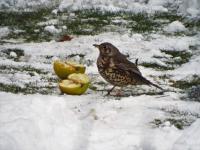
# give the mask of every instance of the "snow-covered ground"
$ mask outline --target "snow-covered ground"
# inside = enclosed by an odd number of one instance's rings
[[[0,8],[26,8],[46,5],[57,5],[49,12],[36,12],[35,17],[33,13],[15,14],[3,12],[0,16],[2,20],[0,24],[0,150],[100,150],[104,149],[113,150],[200,150],[200,102],[199,98],[200,80],[200,27],[198,23],[199,0],[185,1],[167,0],[114,0],[110,1],[86,0],[71,0],[54,1],[50,0],[36,1],[27,1],[19,0],[15,1],[3,0],[0,4]],[[105,96],[106,91],[111,87],[99,76],[96,63],[99,51],[91,45],[103,42],[110,42],[120,49],[122,53],[129,55],[129,59],[134,62],[139,57],[139,68],[144,76],[153,82],[158,84],[166,90],[162,92],[156,88],[145,86],[128,87],[123,89],[124,96],[120,97],[112,96]],[[91,80],[91,87],[84,95],[80,96],[61,95],[58,86],[58,79],[53,71],[52,62],[57,59],[71,59],[83,63],[87,68],[86,72]],[[101,13],[94,11],[81,11],[64,13],[58,11],[83,9],[81,8],[97,8],[114,11],[121,10],[151,14],[150,16],[137,15],[126,13]],[[69,35],[74,38],[63,42],[59,42],[63,35]],[[179,12],[172,14],[170,9],[176,8],[175,4],[180,4]],[[21,20],[21,15],[27,19]],[[154,15],[155,10],[160,12]],[[191,16],[183,18],[186,14]],[[183,16],[178,16],[181,11]]]
[[[167,93],[162,96],[148,96],[144,95],[140,96],[123,98],[119,101],[112,98],[106,98],[101,96],[97,93],[89,94],[81,96],[56,96],[28,95],[18,95],[6,93],[0,93],[0,97],[5,97],[0,101],[1,107],[0,114],[1,120],[0,137],[0,146],[2,150],[44,150],[42,149],[55,150],[57,149],[62,150],[81,150],[85,149],[90,150],[98,150],[102,149],[117,150],[150,150],[168,150],[187,149],[198,150],[199,144],[199,138],[200,124],[199,120],[184,130],[179,130],[166,119],[171,118],[170,111],[177,110],[173,115],[177,117],[191,119],[195,118],[195,115],[199,115],[200,104],[180,101],[176,94],[172,93]],[[158,126],[153,123],[159,119],[164,121]],[[190,114],[185,113],[190,111]]]
[[[113,0],[109,1],[105,0],[1,0],[0,3],[0,9],[8,10],[6,9],[14,10],[18,10],[22,11],[27,10],[32,10],[40,8],[45,8],[50,7],[59,6],[58,9],[60,11],[68,10],[87,9],[95,8],[103,10],[114,11],[119,11],[119,10],[123,11],[142,12],[154,13],[157,12],[167,12],[170,7],[178,7],[179,11],[185,15],[189,15],[193,17],[197,17],[200,13],[200,1],[198,0],[145,0]]]

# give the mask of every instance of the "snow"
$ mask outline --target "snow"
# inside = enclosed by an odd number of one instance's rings
[[[8,27],[0,27],[0,31],[1,35],[0,33],[0,38],[2,38],[6,36],[10,33],[10,31]]]
[[[52,34],[60,33],[62,31],[54,27],[56,26],[53,25],[49,25],[51,26],[46,26],[44,29],[44,31],[46,31]]]
[[[8,149],[23,150],[27,149],[31,150],[35,149],[39,150],[46,149],[53,149],[51,150],[60,149],[72,149],[74,141],[74,136],[70,136],[76,134],[80,125],[80,122],[75,114],[66,104],[64,98],[43,97],[38,95],[33,96],[16,96],[11,94],[6,98],[1,99],[1,114],[0,143],[0,149]],[[8,102],[12,105],[8,105],[6,101],[10,101]],[[5,94],[1,93],[1,97]]]
[[[40,54],[41,55],[52,55],[54,56],[63,55],[63,56],[72,54],[73,53],[78,53],[85,54],[87,59],[95,61],[98,54],[95,48],[92,46],[94,43],[99,44],[104,42],[108,42],[113,43],[117,47],[125,54],[129,54],[133,60],[138,57],[141,62],[145,60],[149,62],[156,59],[153,58],[154,55],[158,55],[162,56],[164,54],[159,51],[161,49],[165,50],[178,51],[184,51],[189,49],[189,46],[194,45],[198,43],[199,37],[195,36],[187,37],[189,36],[181,37],[173,36],[169,37],[164,35],[156,34],[151,34],[148,36],[152,37],[152,40],[145,40],[142,34],[137,33],[130,36],[128,33],[122,34],[109,32],[107,33],[103,33],[98,35],[90,36],[83,36],[75,37],[72,41],[59,43],[54,41],[49,42],[35,43],[34,44],[30,43],[16,44],[18,45],[7,44],[3,45],[1,49],[10,48],[14,48],[23,49],[27,55],[32,55],[34,50],[34,55]],[[54,26],[46,26],[51,28],[55,29]],[[34,57],[31,58],[35,61]]]
[[[0,92],[0,149],[31,150],[43,150],[44,149],[53,150],[57,149],[62,150],[80,150],[84,149],[93,150],[107,149],[112,150],[121,150],[126,149],[130,150],[147,149],[157,149],[162,150],[181,149],[183,141],[187,140],[187,135],[194,132],[194,130],[198,130],[197,125],[193,124],[187,129],[183,130],[178,129],[168,121],[165,121],[158,127],[151,123],[156,119],[164,120],[173,117],[169,112],[179,112],[185,114],[189,113],[186,118],[192,119],[194,114],[200,115],[200,103],[181,101],[179,93],[167,92],[163,95],[147,96],[149,95],[132,96],[121,98],[119,102],[113,97],[105,97],[99,92],[89,90],[85,95],[80,96],[58,95],[58,93],[53,95],[42,95],[38,94],[28,95],[15,94]],[[86,55],[85,58],[94,61],[92,65],[87,68],[87,74],[98,74],[95,61],[98,55],[98,51],[91,45],[95,43],[99,44],[106,41],[113,43],[124,53],[129,53],[133,60],[138,57],[140,61],[151,62],[152,60],[162,64],[162,62],[152,57],[155,55],[163,55],[159,49],[175,50],[179,51],[188,50],[189,46],[198,43],[198,36],[183,37],[171,36],[170,37],[158,34],[150,34],[151,40],[146,41],[144,35],[137,33],[132,35],[115,33],[103,33],[95,36],[83,36],[75,37],[69,42],[55,42],[55,41],[39,43],[5,44],[0,46],[0,50],[7,48],[18,48],[24,50],[25,56],[29,58],[24,62],[16,62],[12,60],[5,59],[0,61],[0,65],[15,66],[30,66],[52,72],[52,64],[46,63],[43,57],[47,55],[55,56],[51,59],[61,58],[72,53],[81,53]],[[14,84],[25,88],[27,84],[48,85],[48,82],[42,80],[42,76],[39,75],[31,76],[25,72],[18,72],[13,74],[8,74],[1,76],[0,81],[7,84]],[[198,72],[199,57],[196,57],[173,72],[176,76],[179,72],[181,77],[185,76],[182,72],[190,75]],[[143,67],[139,66],[143,74],[150,79],[149,76],[154,74],[158,75],[162,73]],[[192,142],[188,141],[185,146],[195,150],[195,146],[200,146],[200,141],[190,138],[194,140],[194,146],[192,146]],[[46,76],[53,76],[51,73]]]
[[[148,3],[150,5],[163,6],[169,3],[173,3],[175,1],[173,0],[149,0]]]
[[[178,139],[174,145],[173,149],[171,150],[198,150],[200,146],[200,141],[199,137],[200,133],[200,119],[197,120],[197,121],[193,123],[191,127],[190,127],[184,131],[184,134]]]
[[[39,8],[43,8],[52,7],[58,6],[58,9],[55,9],[51,12],[56,15],[57,11],[61,11],[68,10],[66,11],[81,9],[87,9],[94,8],[103,10],[114,11],[119,11],[121,10],[126,11],[130,11],[136,13],[145,12],[150,13],[163,12],[167,12],[168,10],[168,6],[171,5],[175,6],[179,8],[178,11],[185,15],[188,15],[192,17],[197,17],[200,13],[200,4],[199,0],[189,0],[191,1],[185,0],[148,0],[150,1],[142,0],[114,0],[110,1],[104,0],[98,1],[100,0],[14,0],[16,1],[10,0],[1,0],[0,3],[0,9],[6,9],[24,11],[30,10],[34,10]]]
[[[158,11],[159,12],[166,12],[168,11],[167,8],[163,7],[162,5],[158,5],[158,3],[155,3],[155,6],[153,2],[152,2],[149,4],[145,4],[145,1],[141,0],[142,1],[132,0],[123,0],[125,1],[118,0],[108,1],[104,0],[100,1],[94,0],[87,1],[89,0],[81,0],[77,1],[69,0],[64,0],[60,3],[59,8],[60,11],[69,10],[88,9],[92,8],[104,10],[109,11],[121,11],[119,10],[128,11],[132,11],[136,13],[144,12],[153,13]]]
[[[177,79],[178,80],[182,79],[189,78],[189,76],[195,75],[199,76],[200,75],[200,71],[199,67],[200,63],[200,56],[197,56],[191,60],[187,63],[182,65],[181,67],[176,69],[175,71],[169,73],[172,74],[174,76],[173,79]]]
[[[58,11],[59,10],[55,9],[52,11],[52,14],[57,15]]]
[[[198,0],[188,0],[190,1],[186,0],[182,0],[182,4],[181,4],[179,9],[181,13],[185,14],[185,15],[189,14],[190,16],[194,18],[199,16],[200,12],[200,1]]]
[[[39,26],[46,26],[47,30],[49,27],[50,29],[54,29],[55,31],[55,26],[53,26],[58,24],[58,20],[56,19],[52,19],[50,20],[49,20],[45,22],[40,22],[36,24]],[[48,25],[49,25],[49,26],[48,27]]]
[[[198,132],[198,125],[191,126],[187,132],[176,129],[174,126],[166,126],[162,128],[152,128],[150,124],[151,121],[156,118],[161,118],[166,115],[158,109],[160,108],[169,107],[172,105],[176,105],[180,111],[183,107],[189,110],[199,112],[200,104],[196,103],[195,107],[192,105],[188,105],[186,101],[179,102],[171,97],[166,95],[161,98],[156,98],[156,96],[145,96],[122,98],[119,102],[111,99],[104,100],[103,97],[94,94],[79,96],[44,96],[36,94],[37,95],[19,95],[4,93],[0,92],[1,99],[0,104],[1,108],[0,113],[0,144],[0,148],[5,149],[26,150],[24,149],[35,150],[46,149],[53,150],[58,149],[62,150],[66,149],[70,150],[79,149],[98,150],[103,148],[113,150],[120,149],[144,149],[149,147],[153,149],[166,150],[171,150],[175,142],[177,149],[183,146],[178,145],[188,133],[193,133],[198,137],[198,133],[194,133],[196,128]],[[193,147],[189,141],[184,146]],[[195,146],[199,146],[199,141],[195,141]]]
[[[18,55],[14,52],[10,52],[10,56],[16,58],[17,56]]]
[[[60,0],[1,0],[0,3],[0,9],[4,9],[19,10],[23,10],[23,11],[35,9],[41,8],[50,7],[54,6],[60,2]]]
[[[183,24],[179,21],[175,21],[169,24],[169,25],[164,28],[164,32],[165,31],[169,33],[173,33],[182,32],[188,31],[187,30]]]
[[[139,33],[126,31],[122,33],[107,32],[96,35],[82,35],[78,36],[74,35],[72,41],[58,42],[53,40],[49,42],[31,43],[17,42],[13,39],[6,40],[2,38],[7,36],[12,32],[16,34],[26,32],[25,30],[17,29],[13,29],[6,26],[0,26],[0,37],[3,41],[0,45],[0,68],[8,67],[10,69],[0,70],[0,84],[8,86],[26,89],[27,85],[36,87],[40,90],[44,87],[53,87],[53,91],[45,95],[37,94],[28,94],[22,91],[17,94],[6,92],[0,92],[0,150],[93,150],[100,150],[104,149],[111,150],[198,150],[200,143],[199,137],[200,133],[200,103],[189,100],[185,102],[185,91],[171,86],[169,80],[175,81],[182,80],[190,81],[193,76],[200,76],[199,30],[190,32],[183,23],[177,20],[163,27],[164,31],[156,31],[152,33]],[[139,68],[144,76],[153,82],[162,86],[166,91],[160,94],[157,89],[145,86],[127,87],[127,91],[130,89],[133,94],[125,97],[104,96],[106,87],[107,90],[111,85],[106,86],[93,83],[98,89],[96,92],[90,89],[83,95],[79,96],[61,95],[57,83],[57,79],[53,71],[52,62],[57,59],[65,59],[72,54],[84,54],[84,60],[79,56],[73,57],[76,61],[80,61],[87,66],[86,72],[89,76],[92,82],[96,81],[100,82],[105,81],[99,76],[96,64],[96,60],[98,56],[98,50],[91,45],[95,44],[99,44],[105,42],[109,42],[115,45],[123,54],[129,54],[129,59],[133,62],[139,57]],[[20,8],[25,11],[28,9],[45,8],[53,5],[56,6],[51,13],[53,19],[45,17],[44,22],[37,22],[37,26],[41,27],[47,32],[55,35],[68,28],[63,23],[60,27],[58,17],[65,17],[67,16],[56,16],[59,11],[95,8],[102,10],[117,11],[122,10],[137,13],[142,12],[153,13],[169,11],[169,5],[175,6],[180,3],[179,11],[183,14],[192,17],[198,17],[200,5],[199,0],[193,0],[189,1],[185,0],[122,0],[114,0],[110,1],[102,0],[17,0],[0,0],[0,9],[13,10]],[[155,63],[162,66],[168,66],[164,59],[172,59],[172,56],[161,51],[162,50],[173,52],[190,52],[192,56],[189,61],[179,65],[175,64],[174,70],[158,70],[155,68],[148,68],[141,65],[143,63]],[[12,51],[7,54],[2,52],[8,49],[19,49],[24,52],[24,56],[19,56],[17,52]],[[113,24],[120,24],[126,25],[126,21],[120,18],[115,17],[112,21]],[[173,121],[184,122],[181,130]],[[70,11],[69,16],[74,19],[76,14]],[[165,33],[171,33],[184,32],[184,35],[168,34]],[[170,76],[166,81],[161,76]],[[149,91],[153,91],[153,95],[147,95]],[[34,69],[28,72],[25,68]],[[35,29],[36,33],[41,30]],[[102,89],[105,91],[97,91]]]

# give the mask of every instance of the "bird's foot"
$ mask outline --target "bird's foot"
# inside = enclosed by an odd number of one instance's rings
[[[104,96],[109,96],[112,91],[114,90],[115,86],[114,86],[109,90],[108,90],[107,94]]]
[[[111,96],[122,97],[124,94],[121,89],[117,89],[116,88],[115,93],[111,94],[112,90],[113,92],[114,86],[112,89],[108,91],[108,93],[104,96]]]
[[[121,89],[117,89],[116,92],[115,96],[120,97],[122,97],[124,94]]]

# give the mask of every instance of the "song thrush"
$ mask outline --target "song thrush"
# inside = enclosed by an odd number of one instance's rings
[[[106,42],[99,45],[95,44],[93,46],[97,47],[99,50],[99,56],[97,60],[97,64],[98,70],[100,74],[105,80],[113,85],[113,87],[112,89],[108,91],[108,95],[116,86],[122,87],[130,85],[140,85],[145,84],[151,86],[151,85],[163,90],[162,88],[143,77],[140,71],[137,66],[137,59],[135,63],[133,63],[127,59],[127,56],[121,53],[120,52],[115,46],[110,43],[109,43]]]

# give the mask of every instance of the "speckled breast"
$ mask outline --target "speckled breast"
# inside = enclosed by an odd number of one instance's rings
[[[132,79],[131,79],[130,75],[126,72],[124,72],[116,68],[117,69],[113,69],[109,67],[109,65],[98,59],[97,64],[98,70],[101,76],[108,82],[114,85],[119,86],[126,86],[130,84],[131,84]]]

